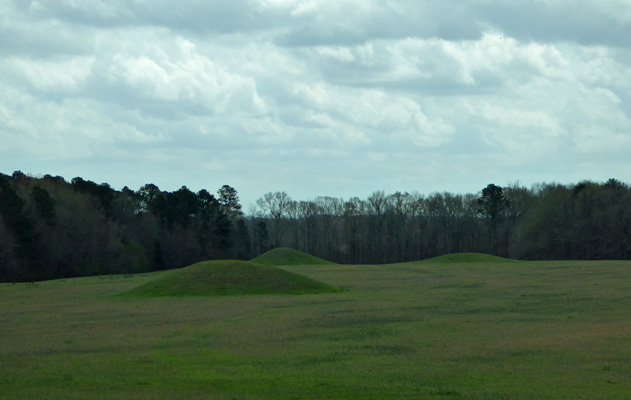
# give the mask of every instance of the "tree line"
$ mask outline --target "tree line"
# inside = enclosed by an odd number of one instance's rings
[[[252,230],[255,251],[261,252],[267,247],[290,246],[326,259],[342,263],[391,263],[418,260],[450,253],[479,252],[523,260],[579,259],[631,259],[631,187],[617,180],[611,179],[604,183],[586,181],[569,185],[555,184],[538,184],[528,188],[515,184],[506,187],[490,184],[476,194],[433,193],[427,196],[418,193],[396,192],[390,195],[378,190],[365,199],[352,198],[348,200],[330,197],[318,197],[310,201],[294,201],[284,192],[268,193],[259,199],[250,225],[257,229]]]
[[[0,174],[0,281],[29,281],[104,274],[135,273],[177,268],[208,259],[250,259],[274,247],[287,246],[336,262],[354,264],[365,263],[378,264],[418,260],[454,252],[479,252],[526,260],[555,259],[631,259],[631,187],[614,179],[601,183],[586,181],[571,185],[541,184],[528,188],[516,184],[503,187],[491,184],[475,194],[434,193],[427,194],[376,191],[365,199],[354,197],[347,200],[323,196],[307,201],[294,201],[286,192],[269,192],[259,199],[249,215],[244,215],[237,191],[225,184],[214,195],[204,189],[196,193],[184,187],[172,192],[163,191],[153,184],[148,184],[135,191],[126,187],[119,191],[104,183],[100,184],[77,177],[68,182],[64,178],[51,176],[35,177],[17,171],[10,175]]]
[[[205,189],[195,193],[185,187],[173,192],[161,191],[155,184],[146,184],[136,192],[126,187],[118,192],[105,183],[99,184],[77,177],[68,182],[64,178],[47,175],[41,178],[30,177],[18,171],[11,176],[0,174],[0,281],[29,281],[104,274],[137,273],[182,267],[202,260],[224,258],[246,259],[251,256],[250,240],[236,190],[228,185],[222,186],[214,196]]]

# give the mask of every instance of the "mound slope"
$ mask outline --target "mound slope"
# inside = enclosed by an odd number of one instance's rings
[[[481,253],[454,253],[445,255],[424,260],[421,262],[434,263],[472,263],[483,262],[487,263],[492,262],[496,263],[507,262],[512,262],[516,260],[514,260]]]
[[[167,275],[142,285],[132,290],[127,294],[142,296],[210,296],[233,295],[280,294],[299,294],[333,292],[337,291],[337,289],[303,275],[287,271],[271,266],[242,261],[205,261],[177,270]]]
[[[285,247],[280,247],[269,251],[251,260],[251,262],[268,265],[334,265],[334,263],[327,261],[294,249]]]

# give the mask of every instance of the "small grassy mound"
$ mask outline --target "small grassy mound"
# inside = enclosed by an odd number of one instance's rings
[[[251,260],[253,262],[268,265],[333,265],[334,263],[327,261],[291,248],[281,247],[269,251]]]
[[[433,263],[485,263],[492,262],[490,263],[505,262],[511,262],[516,261],[509,259],[481,253],[453,253],[425,260],[422,262]]]
[[[282,294],[299,294],[333,292],[337,291],[337,289],[303,275],[286,271],[279,268],[242,261],[205,261],[177,270],[165,276],[137,287],[127,294],[137,296],[211,296],[234,295]]]

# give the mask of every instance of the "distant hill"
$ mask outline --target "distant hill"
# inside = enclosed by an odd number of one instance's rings
[[[334,265],[334,263],[327,261],[294,249],[285,247],[280,247],[269,251],[251,260],[251,262],[268,265]]]
[[[488,263],[490,262],[497,263],[514,262],[515,260],[499,257],[487,254],[479,253],[454,253],[445,255],[424,260],[421,262],[432,263],[476,263],[481,262]]]
[[[167,275],[142,285],[127,293],[131,295],[138,296],[210,296],[233,295],[282,294],[298,294],[334,292],[338,289],[303,275],[283,270],[272,266],[243,261],[205,261],[172,272]]]

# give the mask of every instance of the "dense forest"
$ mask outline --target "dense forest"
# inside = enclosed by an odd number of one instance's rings
[[[308,201],[294,201],[284,192],[268,193],[261,197],[249,215],[244,215],[236,189],[224,184],[214,195],[204,189],[196,193],[185,187],[173,192],[161,191],[156,185],[148,184],[135,191],[126,187],[119,191],[105,183],[99,184],[77,177],[68,182],[64,178],[51,176],[35,177],[17,171],[10,175],[0,174],[0,281],[30,281],[89,275],[131,273],[177,268],[207,259],[249,259],[274,247],[289,246],[335,262],[380,264],[417,260],[454,252],[481,252],[518,259],[631,259],[631,187],[614,179],[601,183],[586,181],[575,184],[538,184],[528,189],[517,184],[504,187],[490,184],[476,194],[434,193],[426,196],[416,193],[386,193],[378,190],[366,199],[321,197]]]

